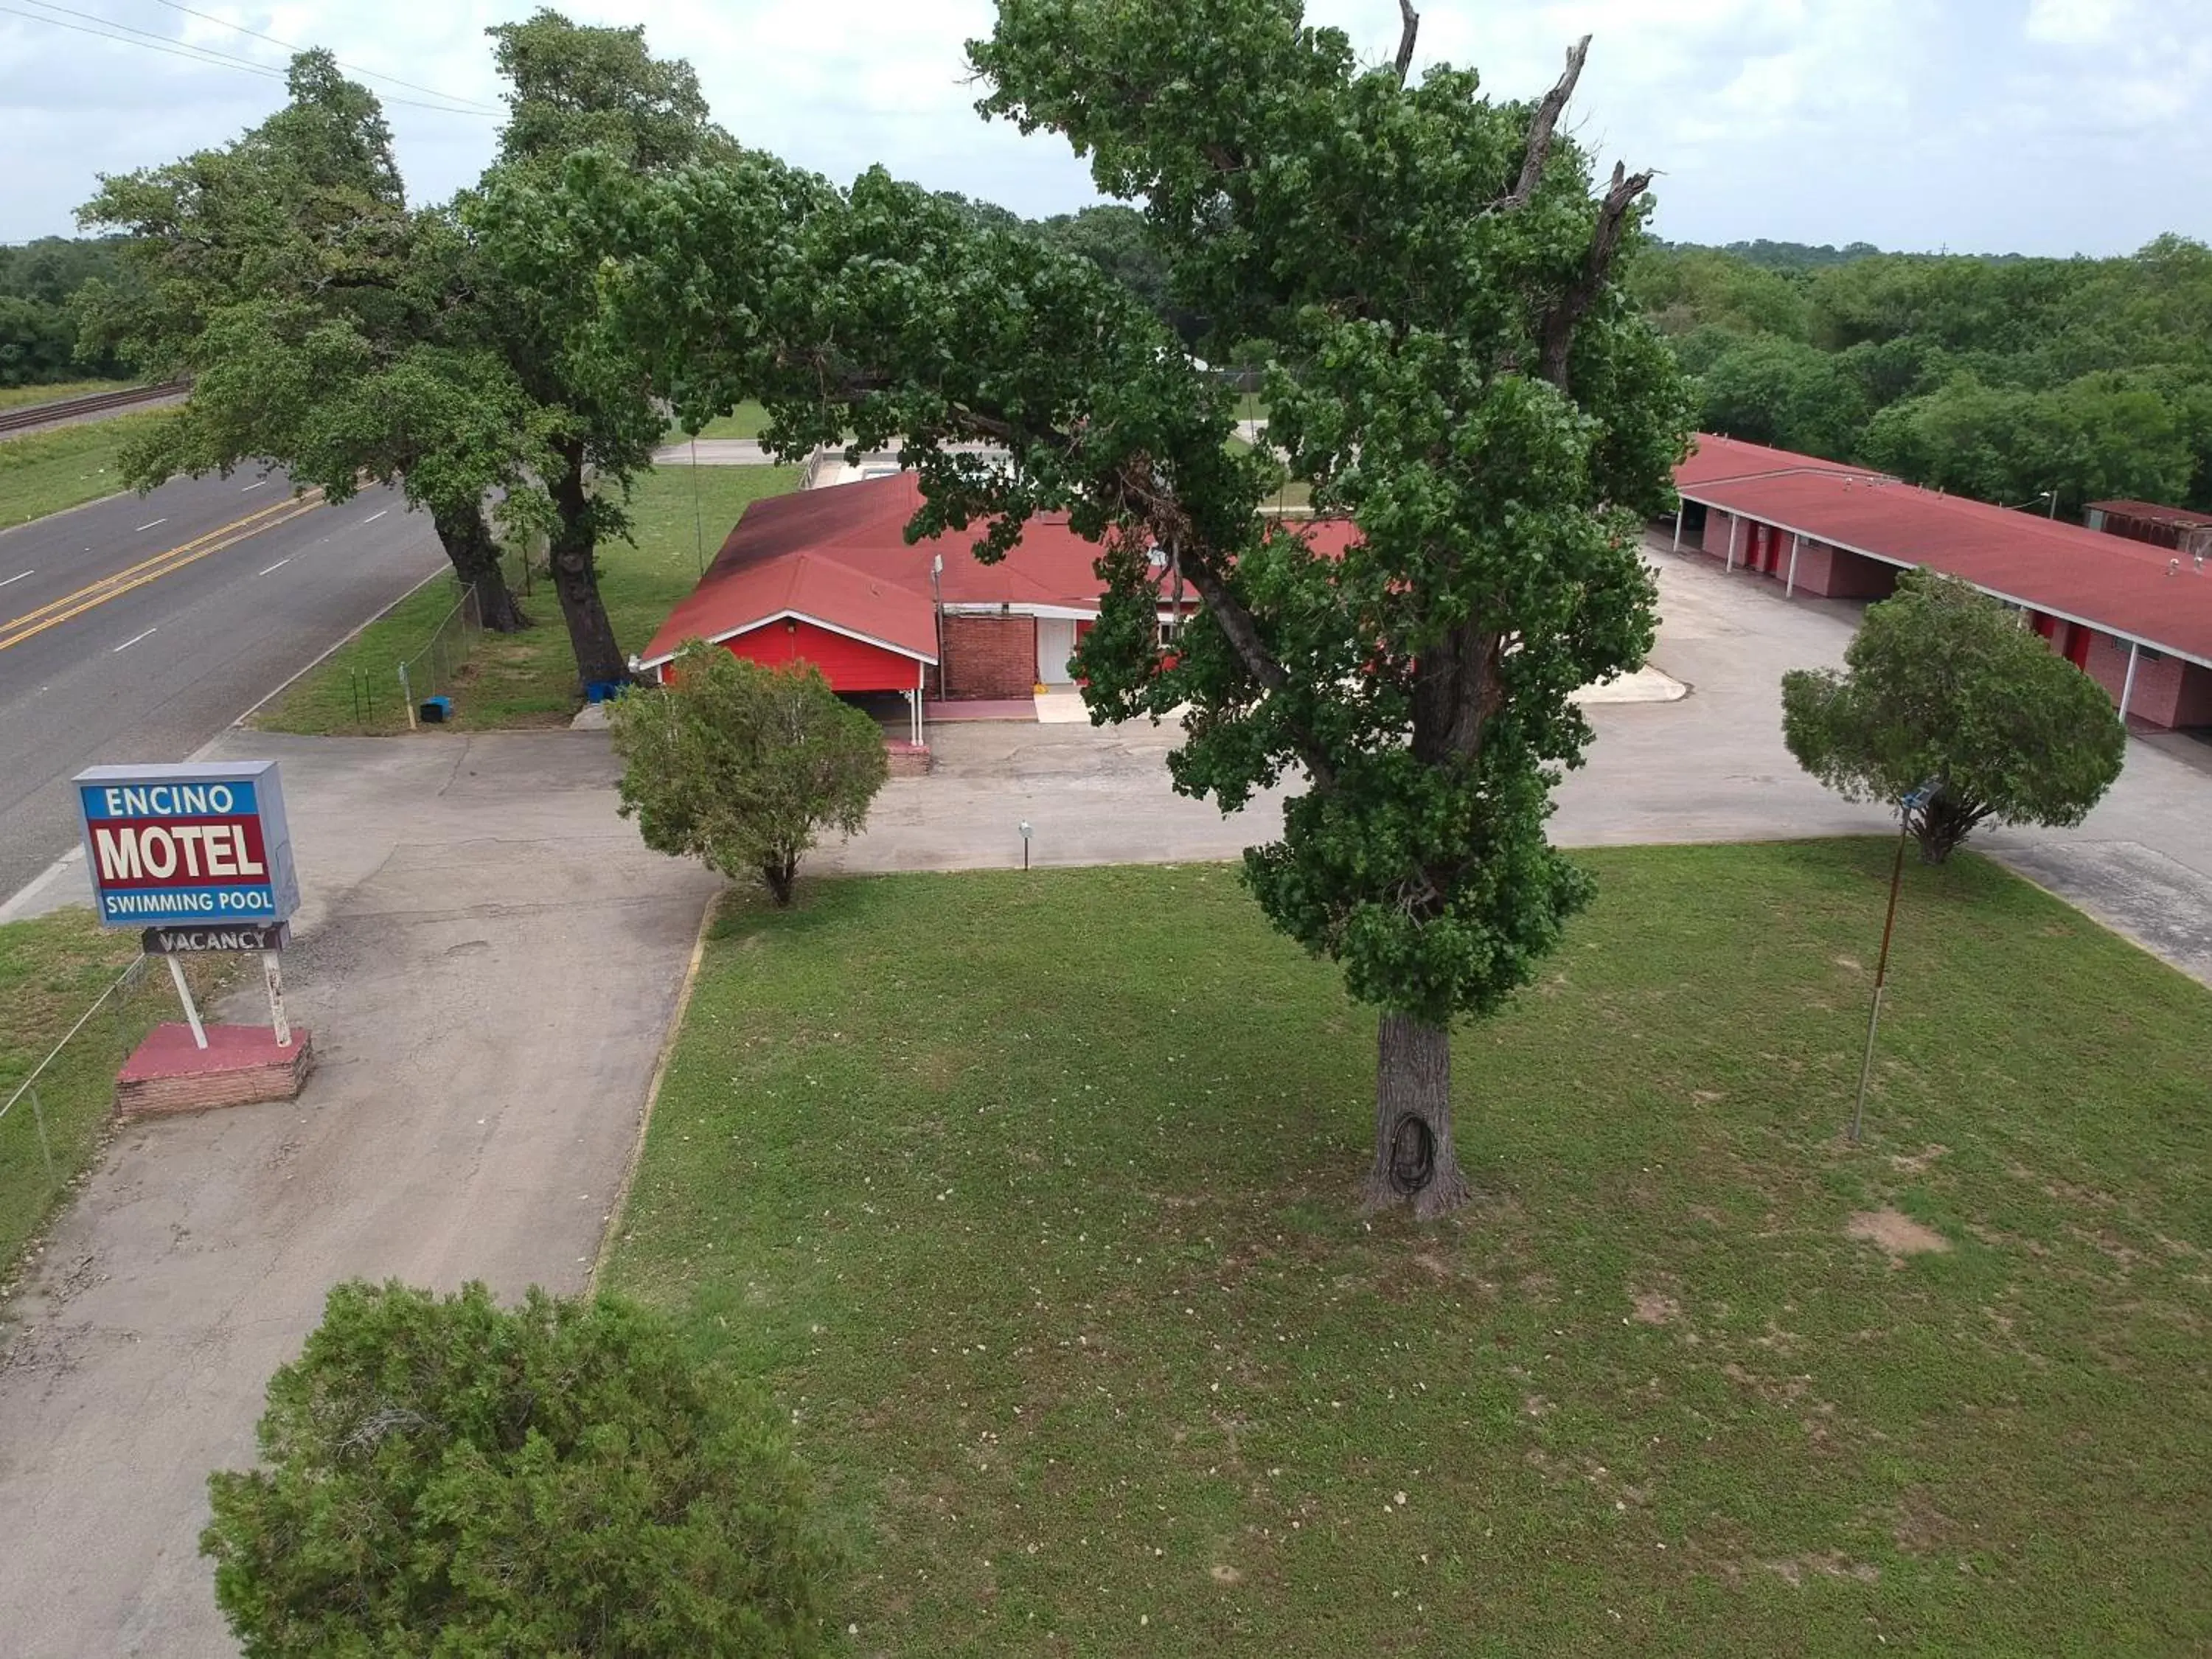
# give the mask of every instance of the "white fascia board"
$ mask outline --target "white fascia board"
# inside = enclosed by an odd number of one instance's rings
[[[796,620],[928,665],[937,665],[938,658],[829,622],[809,613],[788,609],[732,629],[705,637],[705,644],[723,644],[782,620]],[[639,669],[653,668],[674,660],[675,653],[669,653],[640,662]]]

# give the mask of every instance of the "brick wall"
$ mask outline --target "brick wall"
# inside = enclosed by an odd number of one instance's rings
[[[2128,707],[2129,719],[2160,727],[2212,724],[2212,672],[2174,656],[2160,655],[2154,661],[2147,651],[2140,656]],[[2086,667],[2117,704],[2126,684],[2129,646],[2106,634],[2095,634]],[[2053,649],[2063,640],[2064,623],[2054,631]]]
[[[1893,595],[1899,572],[1895,567],[1842,550],[1808,541],[1799,553],[1798,587],[1821,597],[1878,600]]]
[[[942,687],[932,687],[935,694],[949,698],[1016,698],[1031,696],[1036,684],[1036,642],[1035,619],[1028,617],[981,616],[951,614],[944,617],[944,663]]]

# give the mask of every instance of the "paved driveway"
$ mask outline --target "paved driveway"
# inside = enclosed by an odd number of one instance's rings
[[[1552,832],[1565,846],[1729,841],[1883,832],[1895,819],[1880,809],[1844,802],[1804,775],[1780,739],[1779,678],[1789,667],[1839,665],[1863,608],[1844,601],[1784,600],[1776,585],[1690,556],[1656,553],[1664,619],[1652,661],[1691,691],[1679,702],[1599,704],[1588,711],[1598,735],[1587,763],[1562,786]],[[1032,856],[1044,865],[1223,859],[1279,832],[1281,793],[1265,794],[1235,819],[1170,793],[1162,764],[1177,734],[1139,722],[1103,732],[1083,726],[979,723],[933,726],[934,773],[887,786],[861,838],[823,853],[817,867],[859,871],[1019,866],[1021,821],[1033,824]],[[1975,843],[2209,983],[2212,975],[2212,748],[2185,738],[2131,741],[2124,777],[2081,830],[1984,832]]]
[[[697,866],[650,854],[615,813],[605,741],[563,732],[421,740],[306,739],[232,732],[216,752],[282,760],[307,901],[299,945],[286,958],[294,1018],[313,1027],[322,1060],[301,1100],[126,1127],[51,1242],[0,1351],[0,1650],[11,1658],[234,1654],[196,1550],[209,1470],[250,1462],[262,1386],[316,1321],[328,1285],[355,1275],[448,1287],[479,1277],[508,1297],[535,1282],[564,1291],[581,1287],[632,1145],[643,1094],[712,880]],[[256,988],[236,1017],[266,1018]]]

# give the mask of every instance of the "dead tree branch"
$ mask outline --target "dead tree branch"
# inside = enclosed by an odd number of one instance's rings
[[[1540,374],[1564,392],[1568,390],[1568,361],[1576,329],[1604,286],[1626,231],[1630,213],[1651,185],[1652,175],[1649,171],[1631,175],[1617,162],[1607,192],[1601,202],[1583,269],[1544,319]]]
[[[1406,83],[1414,52],[1420,16],[1408,0],[1398,0],[1401,20],[1401,35],[1395,60],[1395,75],[1401,87]]]
[[[1531,121],[1522,169],[1516,186],[1501,205],[1512,210],[1525,205],[1540,180],[1559,120],[1572,95],[1587,58],[1591,36],[1584,35],[1567,52],[1565,67],[1559,81],[1540,101]]]

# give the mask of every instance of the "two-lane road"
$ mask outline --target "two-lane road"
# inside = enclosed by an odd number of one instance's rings
[[[396,492],[377,489],[335,507],[314,493],[295,497],[283,474],[246,471],[230,477],[175,481],[143,497],[123,495],[0,533],[0,902],[76,842],[67,778],[90,763],[181,760],[335,642],[445,564],[426,516],[409,511]]]

